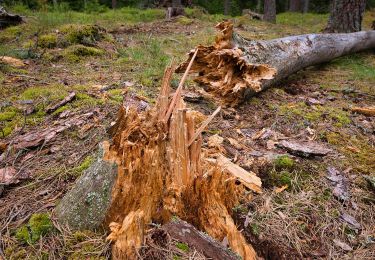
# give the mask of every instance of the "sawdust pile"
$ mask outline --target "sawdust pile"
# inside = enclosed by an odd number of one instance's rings
[[[118,120],[113,129],[114,133],[113,144],[106,149],[105,160],[116,162],[118,166],[118,177],[112,192],[112,203],[106,221],[112,231],[108,237],[113,243],[113,258],[118,259],[134,259],[137,255],[137,251],[143,243],[148,222],[165,223],[169,221],[172,216],[177,216],[204,231],[219,241],[227,239],[231,248],[245,259],[255,259],[256,254],[251,245],[247,244],[240,231],[238,231],[231,216],[231,210],[239,201],[244,194],[245,188],[261,193],[261,180],[254,174],[246,171],[231,162],[216,150],[203,150],[201,132],[218,112],[219,107],[212,116],[207,118],[203,115],[187,108],[181,97],[181,90],[188,70],[197,54],[196,51],[174,95],[170,99],[170,83],[174,69],[173,65],[166,69],[161,88],[161,92],[156,107],[141,112],[135,104],[124,107],[120,110]]]
[[[205,86],[205,90],[215,98],[219,102],[227,106],[235,106],[244,101],[247,91],[254,92],[259,92],[261,89],[262,81],[272,79],[276,73],[276,69],[272,68],[265,64],[252,64],[248,62],[243,51],[234,44],[232,40],[233,36],[233,24],[227,20],[218,24],[216,28],[220,31],[215,40],[215,45],[211,46],[197,46],[198,54],[195,62],[190,71],[197,74],[197,77],[193,80]],[[176,72],[181,73],[185,71],[190,59],[194,55],[194,50],[189,53],[190,58],[185,62],[179,65]]]

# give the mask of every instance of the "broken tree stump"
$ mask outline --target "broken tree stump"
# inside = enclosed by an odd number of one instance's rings
[[[245,190],[261,192],[261,180],[253,173],[247,172],[238,166],[237,167],[215,149],[203,149],[201,132],[218,112],[220,108],[207,118],[198,112],[187,108],[181,97],[181,91],[188,72],[194,61],[197,50],[191,60],[174,95],[170,98],[170,83],[175,66],[168,67],[165,72],[157,105],[147,110],[139,111],[136,104],[130,102],[121,107],[116,124],[112,127],[113,138],[111,144],[103,146],[104,151],[99,163],[90,167],[78,181],[74,188],[64,197],[56,209],[55,214],[59,222],[74,228],[97,228],[101,226],[111,230],[108,239],[113,242],[112,255],[114,259],[135,259],[138,250],[142,245],[147,224],[154,222],[163,224],[169,222],[172,216],[177,216],[219,241],[227,240],[230,248],[244,259],[256,259],[256,253],[237,228],[231,216],[232,209],[239,201]],[[76,222],[92,223],[91,227]],[[109,185],[102,184],[105,180]]]
[[[233,24],[228,21],[219,23],[216,27],[220,32],[216,38],[215,44],[211,46],[197,46],[198,54],[195,62],[190,72],[197,73],[195,81],[205,86],[206,91],[226,106],[235,106],[252,96],[275,85],[283,79],[304,68],[326,62],[341,56],[369,49],[375,48],[375,31],[363,31],[354,33],[328,34],[311,34],[288,37],[265,41],[258,41],[246,39],[233,31]],[[184,72],[190,58],[177,68],[177,72]],[[190,57],[194,54],[190,52]]]

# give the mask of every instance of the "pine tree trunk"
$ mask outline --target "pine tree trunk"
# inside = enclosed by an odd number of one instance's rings
[[[264,3],[264,14],[263,18],[264,20],[269,22],[276,23],[276,0],[265,0]]]
[[[112,9],[116,9],[117,5],[117,0],[112,0],[111,3]]]
[[[366,0],[333,0],[331,4],[331,12],[327,27],[326,26],[325,32],[332,33],[343,33],[356,32],[361,31],[361,25],[366,5]]]
[[[292,12],[301,12],[302,10],[302,5],[301,1],[303,0],[290,0],[289,11]]]
[[[231,4],[231,0],[224,0],[224,15],[230,15]]]
[[[307,0],[304,0],[303,3],[303,13],[307,13],[309,10],[309,2],[311,1]]]

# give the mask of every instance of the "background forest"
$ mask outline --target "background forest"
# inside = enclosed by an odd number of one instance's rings
[[[16,0],[1,0],[0,4],[4,4],[8,6],[15,5],[23,5],[33,9],[49,9],[70,10],[92,12],[102,12],[113,7],[119,8],[124,7],[135,7],[139,8],[156,7],[171,5],[173,1],[175,5],[179,3],[189,7],[194,6],[199,6],[203,8],[210,14],[225,14],[235,16],[240,15],[243,9],[250,9],[261,13],[263,10],[263,0],[249,0],[245,1],[237,0],[188,0],[184,1],[152,0]],[[320,13],[325,13],[329,12],[329,0],[305,0],[301,1],[277,0],[276,2],[277,12],[280,13],[288,11],[294,11]],[[375,7],[375,0],[367,0],[367,8]],[[297,4],[292,3],[297,2]]]

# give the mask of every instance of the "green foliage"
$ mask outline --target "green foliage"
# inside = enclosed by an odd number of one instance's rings
[[[53,227],[53,225],[48,214],[46,213],[37,213],[32,215],[27,225],[24,225],[17,229],[15,236],[19,242],[30,244],[34,244],[37,241],[43,236],[47,234],[52,231]]]
[[[345,56],[337,59],[333,61],[333,64],[337,66],[338,68],[351,71],[351,78],[355,80],[365,80],[374,81],[375,83],[375,71],[373,65],[369,63],[363,55],[357,54],[352,54],[354,55]]]
[[[104,29],[96,25],[87,25],[71,24],[67,24],[69,25],[65,25],[60,28],[61,32],[61,33],[65,35],[65,39],[68,43],[73,44],[93,45],[96,41],[98,41],[103,38],[103,35]]]

